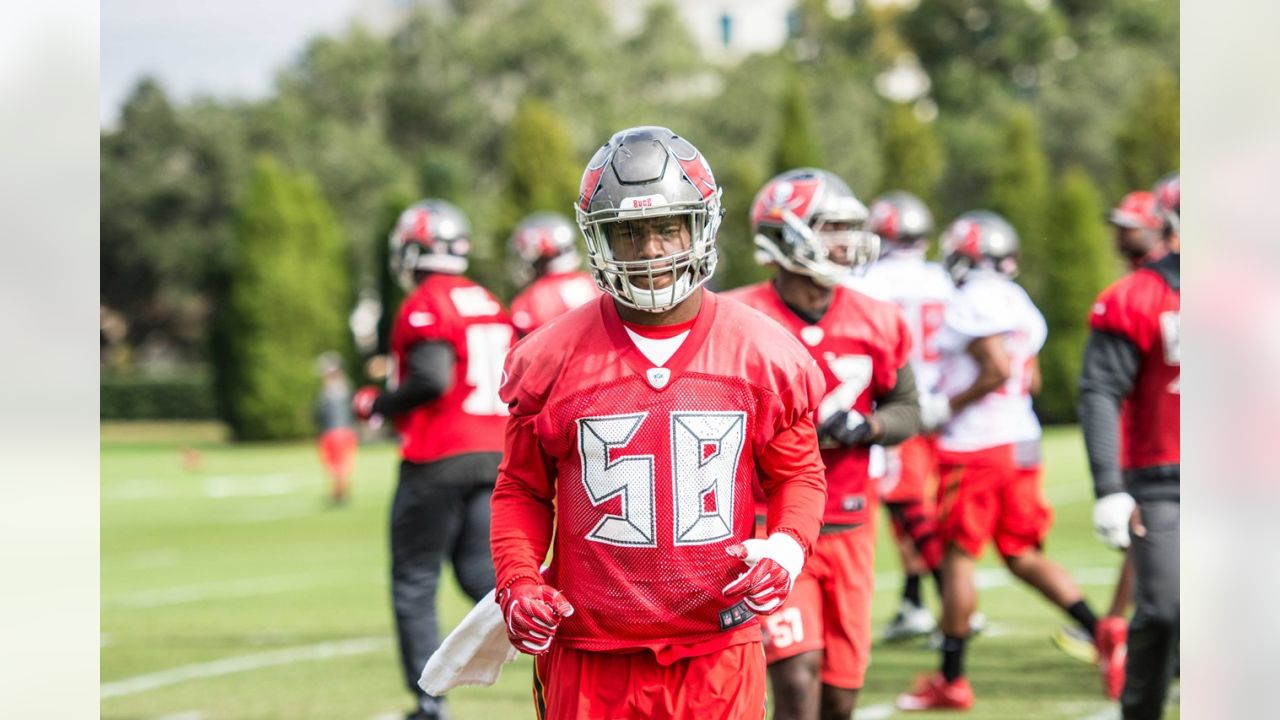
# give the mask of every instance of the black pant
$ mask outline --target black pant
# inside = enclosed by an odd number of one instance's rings
[[[1140,517],[1147,531],[1145,537],[1133,537],[1130,552],[1135,568],[1135,612],[1129,627],[1126,681],[1121,700],[1125,720],[1153,720],[1162,717],[1170,681],[1175,672],[1179,646],[1180,598],[1179,587],[1180,505],[1178,500],[1139,500]]]
[[[424,464],[402,461],[390,519],[392,593],[404,679],[409,690],[421,699],[426,695],[416,684],[428,659],[440,644],[436,605],[436,595],[444,561],[448,559],[464,592],[476,602],[495,587],[495,573],[489,547],[490,501],[501,453],[471,453]]]

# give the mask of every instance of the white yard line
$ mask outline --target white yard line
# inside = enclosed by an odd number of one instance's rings
[[[884,720],[896,714],[896,709],[894,705],[890,703],[882,703],[863,707],[858,707],[855,712],[855,717],[859,720]]]
[[[390,644],[390,639],[385,637],[367,637],[284,649],[226,658],[209,662],[186,665],[101,684],[100,697],[104,700],[153,690],[189,680],[205,679],[277,666],[290,665],[300,662],[323,660],[378,651]]]

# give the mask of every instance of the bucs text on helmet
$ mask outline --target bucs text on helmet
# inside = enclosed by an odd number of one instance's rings
[[[423,199],[403,211],[389,237],[391,270],[405,288],[412,288],[415,283],[414,275],[418,272],[438,272],[452,274],[460,274],[466,271],[471,244],[471,229],[467,219],[460,209],[447,201],[436,199]]]
[[[713,275],[718,257],[714,241],[723,213],[720,203],[721,192],[705,159],[691,143],[664,127],[642,126],[619,131],[593,155],[583,175],[576,210],[577,222],[586,241],[588,268],[600,288],[625,306],[649,312],[662,312],[677,306]],[[629,222],[670,216],[680,217],[690,234],[689,248],[657,258],[622,260],[615,258],[610,232],[620,232]]]
[[[812,168],[803,168],[785,172],[768,181],[754,199],[751,211],[751,224],[758,261],[776,264],[790,272],[808,276],[821,286],[832,287],[853,270],[874,261],[879,251],[879,237],[865,229],[868,211],[843,180],[828,171]]]
[[[961,284],[972,271],[991,271],[1012,279],[1017,273],[1020,242],[1017,232],[1004,218],[993,212],[985,210],[968,211],[955,219],[944,231],[940,239],[944,265],[954,282]]]
[[[923,250],[934,230],[934,220],[927,206],[916,195],[903,191],[890,191],[875,199],[870,206],[869,230],[880,237],[882,252],[886,255],[899,250]]]
[[[510,241],[513,274],[521,282],[527,281],[535,267],[548,274],[571,272],[580,266],[581,260],[575,245],[576,231],[573,223],[559,213],[543,211],[531,214],[522,219],[513,231]]]

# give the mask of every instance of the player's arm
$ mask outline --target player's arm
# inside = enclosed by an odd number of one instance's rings
[[[807,414],[798,418],[793,425],[780,431],[756,456],[761,486],[767,502],[766,528],[770,534],[782,532],[792,536],[802,547],[806,556],[816,539],[821,526],[826,497],[825,469],[818,448],[817,435],[811,414]]]
[[[1011,376],[1011,363],[1003,342],[1003,335],[992,335],[975,339],[967,346],[967,351],[974,359],[978,365],[978,376],[970,386],[950,399],[950,407],[953,415],[979,400],[988,394],[1000,388]]]
[[[456,359],[452,345],[444,341],[432,340],[417,343],[411,347],[407,355],[408,368],[404,380],[396,389],[380,393],[373,402],[371,408],[371,413],[391,417],[402,414],[439,397],[449,390],[453,384]]]
[[[742,597],[747,607],[757,614],[768,615],[781,607],[799,575],[817,537],[825,504],[826,492],[824,469],[818,449],[817,434],[810,412],[805,412],[789,427],[782,429],[756,456],[761,486],[767,501],[766,525],[768,532],[767,539],[749,539],[725,548],[730,555],[743,561],[749,568],[722,589],[728,598]]]
[[[541,582],[540,569],[551,543],[554,519],[554,484],[550,461],[542,451],[533,428],[533,417],[512,416],[508,421],[505,434],[504,451],[491,501],[491,550],[495,565],[497,589],[501,590],[521,579]]]
[[[898,369],[894,385],[883,394],[875,398],[876,410],[868,420],[872,430],[867,442],[890,446],[899,444],[922,431],[921,412],[914,374],[909,364],[905,364]]]
[[[1104,543],[1115,548],[1125,547],[1129,544],[1128,523],[1134,507],[1134,500],[1125,490],[1119,463],[1120,409],[1123,401],[1132,391],[1140,367],[1140,353],[1132,341],[1121,335],[1094,329],[1086,346],[1079,383],[1078,414],[1082,427],[1097,501],[1094,510],[1095,530]]]
[[[1029,374],[1028,389],[1029,394],[1033,396],[1038,396],[1042,389],[1042,374],[1038,354],[1032,357],[1028,370]]]
[[[1130,339],[1118,334],[1093,329],[1087,343],[1078,384],[1079,393],[1077,411],[1081,423],[1094,484],[1095,494],[1098,498],[1125,491],[1119,464],[1120,410],[1123,401],[1133,389],[1140,365],[1140,352]]]
[[[491,550],[496,572],[497,601],[502,609],[509,640],[521,653],[540,654],[547,652],[561,620],[573,614],[573,607],[557,589],[545,584],[540,569],[551,543],[554,524],[554,475],[551,462],[542,451],[534,430],[532,416],[512,416],[507,423],[503,459],[491,501]]]

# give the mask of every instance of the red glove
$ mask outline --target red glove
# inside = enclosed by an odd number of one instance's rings
[[[361,420],[368,420],[373,414],[373,406],[380,393],[379,389],[374,386],[365,386],[356,391],[352,399],[352,408],[357,417]]]
[[[561,619],[573,615],[574,609],[559,591],[550,586],[528,580],[517,582],[499,593],[497,597],[505,619],[509,640],[516,649],[528,654],[539,655],[547,652]]]
[[[796,540],[786,533],[774,532],[767,540],[751,539],[725,548],[728,554],[746,563],[749,569],[723,588],[722,592],[728,597],[744,596],[746,606],[758,615],[770,615],[782,606],[804,564],[804,550]]]

